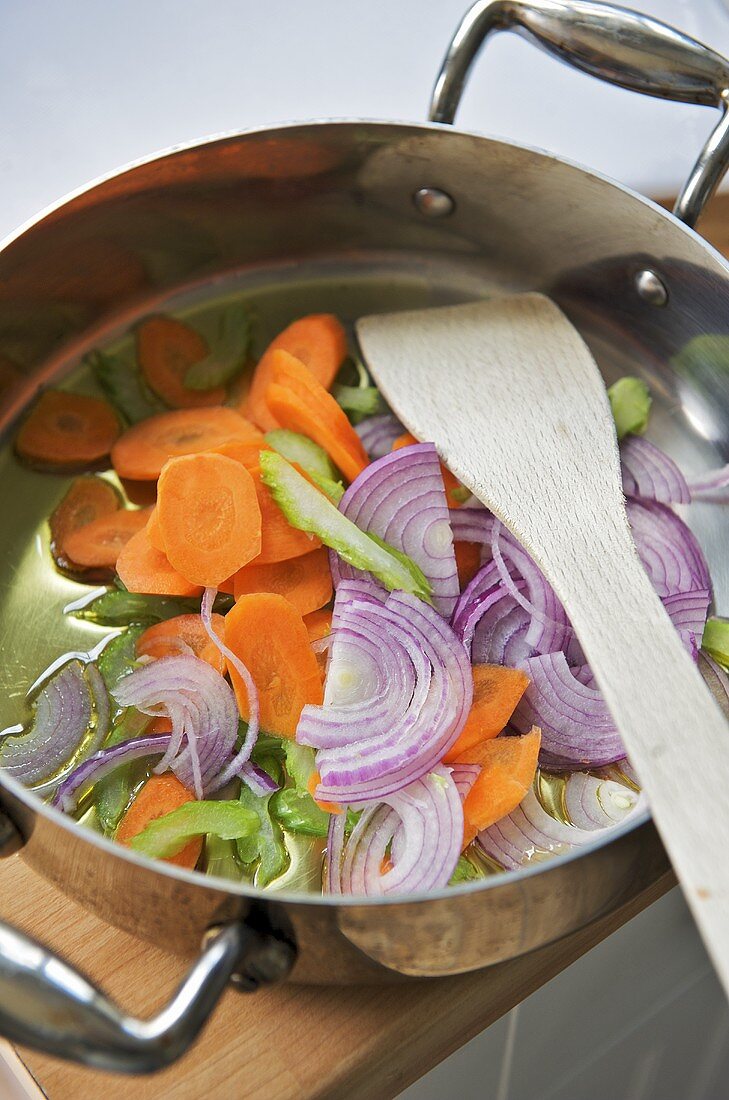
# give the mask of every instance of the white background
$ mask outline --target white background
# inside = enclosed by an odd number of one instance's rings
[[[298,118],[361,116],[418,120],[425,118],[430,90],[448,40],[468,0],[129,0],[0,0],[0,236],[64,193],[134,158],[215,132]],[[516,1017],[501,1022],[408,1092],[409,1100],[436,1100],[454,1094],[461,1100],[654,1100],[716,1100],[729,1095],[729,1016],[682,902],[676,892],[524,1004]],[[657,196],[677,191],[715,118],[711,109],[673,106],[613,89],[565,69],[519,40],[501,35],[482,55],[464,101],[458,124],[554,150]],[[663,18],[729,54],[729,10],[721,0],[636,0],[634,6]],[[0,1065],[0,1098],[11,1095]],[[507,1039],[510,1027],[514,1044],[511,1058]]]

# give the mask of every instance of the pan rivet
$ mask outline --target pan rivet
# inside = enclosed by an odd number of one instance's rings
[[[417,190],[413,196],[413,201],[417,209],[425,216],[432,218],[442,218],[451,214],[455,208],[455,202],[451,196],[438,188],[426,187]]]
[[[656,273],[648,268],[640,271],[635,275],[634,282],[638,294],[645,302],[654,306],[662,307],[667,304],[669,295],[666,286]]]

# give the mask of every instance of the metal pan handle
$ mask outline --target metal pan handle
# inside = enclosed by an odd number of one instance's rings
[[[472,64],[485,40],[498,31],[511,30],[567,64],[604,81],[653,97],[721,108],[722,117],[706,143],[676,203],[673,213],[685,223],[692,227],[729,165],[729,62],[694,39],[646,15],[608,4],[581,0],[478,0],[464,17],[451,42],[433,91],[430,113],[432,121],[452,124]]]
[[[37,942],[0,921],[0,1033],[13,1042],[106,1071],[140,1074],[159,1070],[173,1063],[191,1046],[231,979],[247,991],[284,977],[292,965],[294,953],[289,943],[258,932],[238,921],[211,932],[201,954],[170,1002],[157,1016],[144,1022],[126,1015],[90,981]]]

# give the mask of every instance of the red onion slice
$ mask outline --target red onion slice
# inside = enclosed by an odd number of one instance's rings
[[[702,637],[706,623],[711,596],[707,589],[698,589],[690,592],[681,592],[665,597],[663,601],[664,606],[676,629],[679,633],[692,656],[697,659]]]
[[[580,675],[580,670],[570,670],[563,652],[527,658],[521,666],[530,678],[530,682],[514,714],[512,722],[520,732],[527,732],[534,724],[542,729],[542,747],[539,760],[547,765],[568,768],[579,768],[609,764],[625,756],[625,750],[607,706],[599,690],[581,681],[592,677],[588,669]]]
[[[366,585],[358,598],[356,581],[338,591],[323,706],[305,706],[297,730],[296,740],[318,750],[316,759],[321,781],[315,794],[318,800],[353,805],[383,800],[433,769],[457,738],[471,706],[473,688],[471,668],[466,651],[450,627],[433,608],[407,593],[391,593],[383,604],[375,599]]]
[[[455,763],[450,765],[451,775],[457,789],[462,802],[464,801],[482,770],[481,765],[464,763]]]
[[[688,504],[691,499],[689,487],[683,474],[671,458],[655,445],[641,436],[629,435],[621,444],[620,450],[624,492],[629,497],[638,497],[667,504]]]
[[[256,794],[262,797],[272,794],[279,790],[279,786],[273,778],[262,768],[261,768],[249,761],[240,768],[239,774],[242,781]]]
[[[335,815],[330,826],[326,888],[329,893],[371,896],[382,896],[410,894],[442,888],[448,884],[461,852],[464,823],[461,797],[448,768],[440,766],[407,787],[364,809],[350,836],[345,835],[345,814]],[[390,868],[382,871],[389,852]]]
[[[377,416],[369,417],[357,425],[355,429],[370,459],[375,460],[390,452],[395,441],[405,432],[405,428],[393,414],[383,414]]]
[[[362,531],[375,535],[413,560],[421,569],[432,586],[433,604],[443,616],[450,618],[460,591],[447,501],[437,453],[432,443],[422,443],[405,447],[387,455],[367,467],[348,488],[339,504],[339,510]],[[336,587],[342,579],[354,579],[358,572],[335,556],[332,560],[332,572]]]
[[[478,835],[477,841],[486,854],[507,870],[514,870],[526,864],[542,861],[549,856],[558,854],[593,842],[597,832],[602,826],[593,824],[587,829],[559,822],[544,810],[534,791],[530,790],[517,809]],[[624,806],[618,806],[614,799],[610,805],[611,824],[604,826],[608,830],[614,828],[637,808],[639,801],[638,794],[625,787]],[[582,821],[595,818],[600,819],[600,812],[593,808],[589,815],[586,811],[580,815]],[[596,783],[610,783],[606,779]],[[602,820],[609,816],[604,813]]]
[[[120,707],[133,706],[144,713],[169,718],[172,724],[172,733],[167,750],[155,770],[161,772],[172,769],[184,785],[195,791],[200,800],[220,782],[221,771],[229,762],[234,750],[238,727],[238,710],[232,688],[212,666],[197,657],[183,655],[159,658],[121,678],[114,689],[113,695]]]
[[[637,550],[650,579],[661,598],[681,592],[712,589],[708,566],[702,551],[693,533],[671,508],[657,502],[629,499],[627,503],[627,511]]]
[[[713,470],[688,480],[688,485],[692,500],[716,503],[729,503],[729,464],[719,469]]]
[[[108,734],[110,712],[108,694],[102,677],[93,664],[83,665],[79,660],[71,660],[49,679],[36,698],[32,725],[28,731],[18,735],[8,734],[2,742],[0,749],[0,765],[27,787],[45,784],[48,789],[62,770],[82,749],[85,754],[93,754]]]
[[[629,787],[613,780],[597,777],[585,772],[578,772],[571,775],[566,782],[564,795],[567,814],[573,825],[582,830],[594,830],[608,828],[620,823],[626,815],[634,810],[640,800],[640,795]]]
[[[78,802],[95,784],[122,765],[143,757],[164,754],[171,739],[171,734],[152,736],[140,736],[99,751],[81,764],[60,784],[51,804],[67,813],[72,813],[76,808]]]

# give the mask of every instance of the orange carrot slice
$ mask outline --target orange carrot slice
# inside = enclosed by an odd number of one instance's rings
[[[72,560],[66,545],[68,538],[81,528],[104,516],[109,516],[121,508],[121,499],[116,489],[107,480],[91,475],[76,478],[51,516],[49,521],[51,538],[50,543],[52,556],[59,568],[72,572],[84,572],[84,567],[79,563]]]
[[[128,846],[131,839],[140,833],[153,821],[196,799],[171,772],[161,775],[152,775],[136,796],[121,820],[116,832],[116,840]],[[163,861],[192,870],[197,863],[202,849],[203,837],[195,837],[178,853]]]
[[[328,813],[337,814],[342,812],[342,806],[336,803],[325,801],[320,801],[315,798],[315,791],[321,780],[321,775],[316,771],[312,773],[307,782],[307,790],[317,804],[323,811]]]
[[[300,615],[282,595],[266,593],[242,596],[225,617],[225,643],[249,670],[258,691],[261,728],[269,733],[293,739],[303,706],[309,703],[318,704],[322,702],[323,692],[317,661],[310,644],[307,630]],[[246,689],[238,673],[229,665],[228,669],[236,694],[241,715],[246,720],[250,714]]]
[[[309,553],[321,546],[320,540],[291,526],[285,518],[281,510],[271,497],[269,489],[262,482],[259,468],[249,470],[256,488],[262,520],[261,535],[261,552],[255,560],[256,565],[267,564],[284,561]]]
[[[327,636],[331,633],[332,613],[330,609],[321,609],[305,615],[303,617],[309,636],[311,642],[319,640]]]
[[[149,514],[146,526],[147,537],[151,545],[160,552],[166,554],[164,540],[159,522],[159,515],[156,505]]]
[[[256,428],[232,409],[217,406],[212,408],[178,410],[153,416],[129,428],[118,440],[111,452],[112,463],[119,477],[136,481],[157,480],[164,465],[170,458],[207,451],[229,442],[256,443],[261,435]]]
[[[495,738],[506,726],[529,683],[529,678],[522,670],[489,664],[474,666],[472,671],[474,688],[472,706],[465,724],[457,740],[443,759],[448,762],[466,758],[470,750],[476,747],[476,756],[481,742]]]
[[[260,465],[260,451],[270,449],[266,444],[264,436],[254,428],[257,436],[252,436],[251,441],[237,440],[232,440],[208,449],[211,451],[231,458],[248,468],[254,468]]]
[[[261,515],[255,483],[246,468],[234,460],[218,454],[204,453],[171,459],[162,470],[158,485],[157,518],[167,556],[172,566],[191,583],[215,587],[259,554],[261,547]]]
[[[460,541],[454,541],[454,548],[460,588],[462,592],[479,570],[481,559],[481,548],[480,544]]]
[[[266,390],[272,380],[271,359],[274,351],[283,350],[294,356],[304,364],[326,390],[330,387],[347,354],[346,335],[339,321],[331,314],[307,315],[292,323],[272,341],[259,362],[253,377],[249,392],[244,402],[242,411],[262,429],[268,431],[280,426],[266,404]]]
[[[464,754],[467,761],[481,764],[482,770],[463,804],[465,824],[464,839],[468,844],[477,833],[485,829],[510,813],[519,805],[532,785],[536,771],[542,732],[535,726],[529,733],[521,736],[504,736],[480,743],[477,753],[471,752]]]
[[[463,489],[462,485],[446,466],[441,462],[440,467],[449,508],[455,508],[460,507],[463,502],[460,495]],[[412,445],[420,442],[411,433],[406,432],[396,439],[391,448],[391,451],[395,451],[404,447]]]
[[[148,594],[180,596],[193,596],[202,593],[202,586],[190,583],[174,569],[165,555],[151,545],[147,536],[146,529],[142,529],[131,537],[121,551],[117,560],[116,567],[119,578],[129,591]]]
[[[236,599],[246,594],[262,592],[273,592],[284,596],[296,609],[303,616],[319,609],[332,598],[332,580],[327,549],[321,548],[304,555],[282,562],[264,564],[250,563],[236,573],[234,579],[234,595]]]
[[[148,627],[137,640],[136,651],[138,656],[146,655],[155,659],[185,652],[185,646],[189,647],[193,654],[208,663],[222,675],[225,675],[225,658],[218,648],[210,638],[202,622],[200,615],[188,614],[173,617]],[[225,621],[222,615],[212,614],[212,623],[215,633],[222,641],[224,637]]]
[[[94,465],[109,454],[121,430],[119,421],[113,409],[106,401],[99,398],[56,390],[46,390],[40,397],[18,432],[15,443],[16,451],[19,457],[31,464],[48,467],[70,469]]]
[[[336,401],[311,373],[306,366],[286,351],[278,350],[271,354],[270,367],[272,379],[266,391],[266,400],[272,413],[283,427],[302,433],[325,449],[334,463],[350,482],[369,464],[369,459],[359,437],[342,409]]]
[[[220,405],[226,400],[225,387],[218,387],[203,392],[185,387],[185,379],[189,368],[208,354],[208,347],[202,337],[191,327],[176,319],[161,315],[148,318],[137,329],[137,357],[140,368],[151,389],[169,405],[175,408],[185,408]]]
[[[65,547],[72,559],[85,567],[114,567],[122,549],[133,535],[146,526],[149,516],[149,510],[129,510],[123,509],[96,519],[68,536]]]

